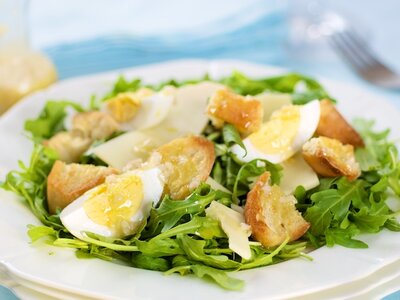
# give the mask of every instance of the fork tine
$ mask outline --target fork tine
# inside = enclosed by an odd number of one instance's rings
[[[354,52],[358,54],[365,65],[365,67],[384,67],[384,65],[376,59],[374,53],[373,55],[367,44],[363,41],[361,39],[356,33],[350,30],[347,30],[342,33],[343,34],[343,38],[347,41],[348,46],[352,48]]]
[[[329,38],[329,42],[339,53],[344,59],[347,63],[348,63],[358,72],[360,72],[363,67],[363,64],[354,52],[350,50],[346,43],[340,35],[339,33],[333,33]]]

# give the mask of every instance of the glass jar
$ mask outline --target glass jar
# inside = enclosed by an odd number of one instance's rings
[[[0,0],[0,114],[4,113],[5,111],[24,96],[36,90],[46,87],[56,81],[57,77],[55,68],[51,61],[42,54],[32,51],[29,47],[29,41],[27,23],[27,18],[28,0]]]

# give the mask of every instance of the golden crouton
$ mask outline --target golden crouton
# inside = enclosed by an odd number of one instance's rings
[[[92,142],[90,138],[80,136],[71,132],[59,132],[50,139],[43,142],[45,146],[54,150],[58,153],[58,158],[63,161],[69,163],[73,162],[77,162],[81,156],[89,147]]]
[[[320,101],[320,120],[316,132],[316,136],[324,136],[336,139],[340,141],[344,144],[350,144],[356,147],[363,147],[364,143],[362,139],[355,129],[348,123],[338,111],[332,102],[326,99]]]
[[[118,170],[111,168],[91,165],[73,164],[66,164],[60,161],[56,161],[52,168],[47,180],[47,200],[50,213],[54,214],[57,208],[62,209],[64,208],[88,190],[104,182],[105,178],[109,175],[118,173]]]
[[[128,93],[120,93],[116,96],[106,101],[105,104],[106,111],[113,117],[113,119],[120,123],[127,122],[133,119],[137,113],[141,105],[140,98],[136,97],[134,93],[126,92]]]
[[[253,238],[260,242],[265,247],[273,247],[279,245],[288,238],[292,241],[297,239],[304,235],[310,226],[310,224],[304,220],[300,213],[295,207],[296,199],[291,195],[286,197],[278,186],[276,185],[271,186],[269,183],[270,176],[269,172],[264,172],[259,178],[248,194],[244,210],[246,223],[251,226],[252,234]]]
[[[304,158],[307,162],[314,170],[317,173],[322,176],[329,177],[345,176],[350,180],[356,179],[361,173],[359,165],[355,158],[353,145],[344,145],[338,140],[325,137],[319,137],[317,138],[313,138],[303,145],[303,149],[302,153]]]
[[[98,111],[90,111],[76,114],[73,118],[72,123],[72,131],[83,136],[92,140],[93,141],[107,138],[115,132],[119,130],[119,126],[117,122],[110,116],[105,113]]]
[[[202,137],[198,136],[187,136],[189,137],[178,138],[158,148],[151,156],[150,161],[160,161],[161,168],[166,181],[164,189],[164,193],[175,199],[179,200],[183,199],[191,193],[202,182],[206,181],[211,171],[215,158],[214,147],[213,143]]]
[[[234,125],[239,132],[244,135],[247,135],[258,130],[262,124],[263,118],[263,110],[262,103],[255,98],[241,96],[232,92],[227,89],[219,89],[211,97],[207,108],[207,112],[213,123],[213,125],[219,128],[223,126],[224,122]]]

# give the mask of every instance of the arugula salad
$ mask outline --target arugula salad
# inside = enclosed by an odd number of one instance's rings
[[[397,212],[391,210],[385,201],[390,197],[400,198],[400,164],[395,144],[388,139],[389,130],[376,132],[373,121],[357,119],[350,124],[336,108],[336,102],[316,80],[299,74],[288,74],[260,79],[253,79],[235,71],[230,76],[217,80],[207,77],[185,81],[172,80],[155,85],[144,84],[140,79],[128,80],[121,76],[106,95],[93,95],[88,108],[72,101],[49,100],[38,117],[25,121],[25,129],[31,137],[34,147],[29,164],[19,163],[20,169],[8,173],[1,187],[19,195],[43,225],[39,226],[28,225],[28,234],[32,241],[42,240],[51,245],[76,249],[76,256],[83,259],[98,258],[167,274],[193,275],[210,280],[227,290],[241,290],[245,283],[230,273],[274,264],[294,258],[312,260],[312,249],[337,245],[353,248],[368,248],[367,244],[356,238],[360,233],[376,233],[382,230],[400,231]]]

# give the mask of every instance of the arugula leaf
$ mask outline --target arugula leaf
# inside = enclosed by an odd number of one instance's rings
[[[400,223],[395,219],[389,219],[385,222],[384,226],[388,229],[392,231],[395,231],[400,232]]]
[[[225,124],[222,130],[223,139],[226,146],[229,147],[234,146],[232,145],[238,144],[245,152],[247,156],[247,151],[244,145],[239,133],[235,127],[231,124]]]
[[[176,272],[182,275],[190,274],[191,273],[195,275],[200,278],[208,278],[212,280],[216,283],[223,288],[228,290],[237,291],[243,289],[244,285],[244,281],[239,279],[233,278],[228,276],[226,272],[218,269],[203,265],[199,264],[188,265],[178,266],[171,269],[164,273],[164,274],[168,275]]]
[[[38,118],[29,120],[26,121],[24,129],[32,134],[32,136],[35,141],[39,141],[50,138],[58,132],[64,130],[64,120],[67,114],[65,109],[68,107],[72,107],[76,111],[80,112],[84,111],[82,107],[78,104],[70,101],[48,101],[45,106],[42,110]]]
[[[127,80],[121,75],[114,84],[112,90],[105,95],[102,100],[103,101],[114,97],[120,93],[125,92],[134,92],[139,89],[142,85],[140,79],[134,79],[130,81]]]
[[[148,256],[153,257],[172,256],[181,254],[185,254],[184,253],[176,239],[165,238],[161,239],[153,239],[147,242],[138,240],[136,242],[139,251]]]
[[[44,226],[40,226],[28,225],[28,231],[27,233],[31,240],[31,242],[34,242],[45,237],[49,237],[55,240],[57,236],[57,231],[52,228],[53,227]]]
[[[240,197],[246,195],[250,189],[250,185],[253,184],[257,177],[267,171],[271,173],[271,184],[279,184],[281,175],[280,172],[282,168],[278,165],[273,164],[265,160],[257,159],[244,164],[243,164],[235,175],[234,174],[235,180],[233,185],[232,192],[233,200],[239,203]]]
[[[328,228],[325,233],[326,243],[328,247],[333,247],[335,243],[336,244],[341,245],[345,247],[352,248],[368,248],[367,244],[359,240],[353,239],[352,237],[360,233],[356,226],[352,226],[345,229],[337,228]]]
[[[0,187],[6,190],[11,191],[22,197],[22,200],[26,202],[33,213],[44,225],[52,227],[57,230],[64,228],[58,216],[49,214],[47,209],[46,192],[47,177],[54,163],[57,158],[57,154],[53,150],[46,148],[40,144],[35,144],[28,167],[23,162],[19,161],[20,171],[12,171],[7,174],[5,182],[1,183]]]
[[[233,260],[229,259],[229,257],[225,255],[209,255],[204,252],[204,247],[206,246],[206,242],[203,240],[196,240],[186,235],[178,235],[177,239],[185,253],[190,259],[194,261],[201,262],[206,265],[214,267],[221,269],[236,269],[240,267],[240,263]]]
[[[208,217],[202,217],[195,215],[190,221],[176,226],[155,236],[150,240],[153,241],[163,239],[179,235],[180,234],[197,234],[205,238],[212,238],[216,236],[220,237],[225,236],[221,230],[218,221]]]
[[[132,264],[134,267],[151,270],[160,271],[164,272],[171,268],[168,260],[164,258],[158,257],[149,256],[141,253],[136,253],[132,255]]]
[[[311,224],[310,232],[314,235],[323,235],[333,221],[342,222],[350,208],[350,203],[362,203],[363,191],[363,181],[358,180],[349,185],[346,178],[344,177],[339,180],[337,185],[337,189],[329,189],[312,194],[311,199],[313,206],[307,209],[304,216],[306,220],[310,222]]]
[[[161,202],[160,206],[151,210],[150,216],[147,227],[143,233],[143,236],[148,237],[152,237],[160,233],[168,230],[177,224],[184,216],[189,214],[193,216],[204,211],[205,207],[213,201],[216,196],[216,192],[210,188],[208,184],[202,184],[189,196],[185,199],[180,201],[173,200],[166,196]]]
[[[267,90],[272,91],[286,93],[293,93],[293,104],[303,104],[316,99],[322,99],[327,98],[333,100],[319,83],[315,80],[300,74],[292,73],[274,77],[270,77],[262,79],[252,79],[239,72],[235,71],[229,76],[218,81],[228,86],[236,92],[243,95],[256,95]],[[305,91],[296,91],[296,88],[299,83],[303,83],[306,89]]]

